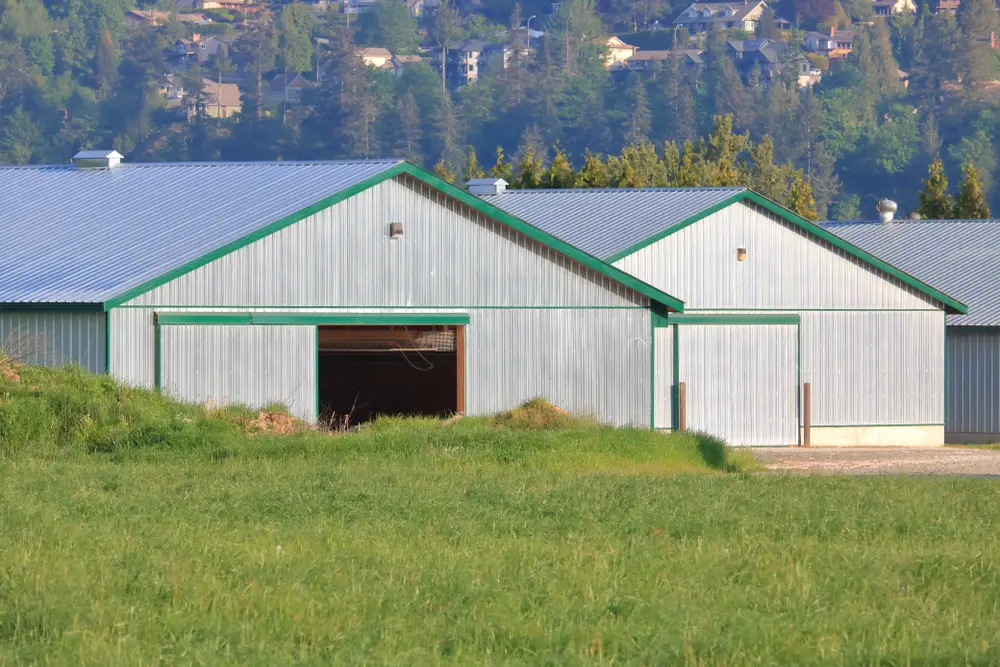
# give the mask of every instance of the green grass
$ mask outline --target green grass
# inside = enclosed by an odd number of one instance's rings
[[[143,392],[120,390],[104,378],[27,370],[20,383],[0,382],[0,502],[0,665],[433,664],[838,665],[992,665],[1000,663],[1000,487],[991,480],[934,478],[805,478],[724,473],[745,464],[710,439],[591,427],[521,430],[486,419],[440,422],[387,420],[357,435],[246,435],[239,410],[214,415]],[[86,428],[70,429],[68,406],[92,416]],[[52,439],[20,420],[30,417],[47,423]]]

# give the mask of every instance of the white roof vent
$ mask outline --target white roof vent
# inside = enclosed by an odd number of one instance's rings
[[[878,203],[876,207],[879,217],[880,222],[885,225],[890,224],[893,220],[894,215],[898,208],[896,202],[888,199],[881,199]]]
[[[123,158],[123,156],[115,150],[86,150],[80,152],[73,156],[73,163],[76,167],[83,168],[114,168],[119,166]]]
[[[477,196],[494,195],[498,195],[504,192],[508,184],[503,178],[476,178],[468,181],[467,185],[469,193]]]

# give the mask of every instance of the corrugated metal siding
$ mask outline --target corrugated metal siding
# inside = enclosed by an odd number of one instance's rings
[[[733,445],[774,446],[794,445],[798,443],[797,354],[797,333],[795,325],[683,325],[678,327],[679,363],[679,381],[686,383],[688,429],[710,433]]]
[[[802,381],[812,383],[812,420],[814,425],[865,425],[940,424],[944,423],[944,311],[920,312],[884,312],[801,312],[802,366]]]
[[[194,403],[214,402],[220,405],[243,404],[256,409],[271,403],[280,403],[288,407],[292,415],[315,422],[317,381],[316,374],[316,328],[308,326],[273,326],[171,325],[161,327],[161,380],[164,391],[175,398]]]
[[[254,306],[626,306],[646,303],[637,293],[544,247],[407,177],[399,177],[369,189],[295,225],[234,252],[131,301],[129,305]],[[389,240],[389,222],[403,222],[404,238]]]
[[[52,367],[74,364],[95,373],[105,373],[106,345],[106,318],[104,312],[62,312],[58,311],[36,312],[11,312],[0,312],[0,347],[20,347],[31,354],[24,360],[33,364]]]
[[[653,412],[654,416],[654,428],[663,429],[672,428],[672,411],[673,363],[674,359],[673,346],[673,326],[654,329],[655,343],[653,390],[654,398]]]
[[[716,188],[608,189],[512,190],[502,194],[481,197],[486,201],[599,258],[608,258],[676,225],[691,217],[736,195],[745,192],[745,188],[720,187]]]
[[[617,262],[615,266],[684,301],[687,309],[713,309],[902,308],[937,310],[936,306],[914,290],[899,284],[833,247],[824,244],[783,222],[776,216],[751,204],[740,203],[725,208]],[[748,255],[745,262],[736,261],[737,248],[746,248]]]
[[[1000,329],[992,328],[949,327],[947,333],[947,408],[946,433],[1000,433]]]
[[[609,424],[648,427],[650,418],[650,312],[644,309],[436,309],[432,312],[466,312],[471,317],[466,336],[467,356],[467,413],[486,414],[510,408],[531,397],[542,396],[571,412],[591,415]],[[112,340],[129,340],[129,346],[114,346],[113,374],[130,384],[149,387],[154,384],[152,308],[121,308],[112,310]],[[343,313],[347,312],[418,313],[421,309],[324,309],[272,309],[265,312]],[[158,312],[210,312],[222,309],[162,309]],[[162,327],[165,333],[175,329],[176,325]]]

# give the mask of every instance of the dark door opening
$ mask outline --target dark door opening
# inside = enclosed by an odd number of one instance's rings
[[[446,417],[464,410],[464,330],[460,326],[320,326],[319,331],[319,352],[318,375],[321,423],[340,428],[369,421],[380,415],[394,415]]]

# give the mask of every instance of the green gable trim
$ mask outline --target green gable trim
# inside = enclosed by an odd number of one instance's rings
[[[469,315],[461,313],[421,313],[405,314],[360,313],[342,314],[260,313],[166,313],[158,314],[156,321],[158,325],[304,325],[312,326],[325,325],[365,325],[369,326],[412,325],[467,325],[470,321]]]
[[[405,174],[423,183],[473,209],[508,226],[530,238],[631,289],[657,303],[677,312],[683,312],[683,302],[612,266],[562,241],[443,180],[409,163],[400,163],[316,203],[174,269],[154,279],[147,281],[116,296],[103,304],[104,310],[109,310],[254,242],[272,234],[401,174]]]
[[[891,276],[944,306],[946,311],[955,314],[967,314],[968,310],[966,305],[905,272],[852,244],[817,224],[802,217],[782,206],[751,190],[747,190],[702,211],[637,244],[606,259],[608,263],[613,263],[663,239],[733,204],[741,202],[750,202],[757,205],[850,255]]]
[[[796,325],[800,324],[800,317],[796,315],[750,314],[729,314],[707,315],[670,315],[667,320],[668,324],[715,325]]]
[[[605,259],[610,265],[650,245],[727,207],[744,199],[746,192],[740,192],[676,224]]]

